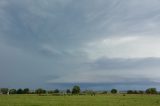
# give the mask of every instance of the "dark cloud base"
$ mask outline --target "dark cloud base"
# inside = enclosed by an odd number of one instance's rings
[[[160,83],[146,82],[135,82],[133,83],[57,83],[49,84],[47,85],[47,89],[57,89],[55,88],[62,89],[71,89],[74,85],[78,85],[80,86],[82,90],[109,90],[113,88],[115,88],[121,90],[146,90],[148,88],[153,87],[158,89],[159,91],[160,89],[159,90],[160,86]]]
[[[159,45],[158,41],[154,42],[154,40],[159,39],[159,35],[160,17],[160,1],[158,0],[116,0],[42,0],[0,0],[0,75],[0,87],[28,87],[33,88],[44,87],[48,87],[48,89],[61,88],[59,89],[69,88],[77,83],[74,83],[46,84],[48,80],[60,82],[71,81],[79,77],[78,81],[81,82],[81,77],[83,74],[85,81],[102,81],[108,79],[115,82],[122,80],[127,81],[123,83],[78,83],[84,89],[109,89],[113,88],[124,89],[143,89],[154,86],[160,88],[157,83],[151,83],[152,80],[159,81],[160,75],[158,75],[160,67],[159,50],[150,53],[156,58],[149,58],[150,55],[140,59],[133,54],[135,58],[131,59],[123,59],[131,52],[127,52],[132,47],[125,45],[120,46],[114,50],[113,46],[109,45],[112,41],[101,46],[108,46],[112,51],[116,51],[116,53],[123,53],[123,49],[128,48],[125,55],[118,59],[112,59],[109,54],[107,59],[105,54],[109,53],[109,50],[99,51],[98,45],[100,41],[109,37],[121,38],[122,37],[129,36],[134,37],[134,35],[141,36],[147,36],[151,35],[154,39],[152,39],[155,47]],[[142,53],[140,56],[149,52],[144,50],[143,45],[137,45],[135,50],[142,49]],[[129,83],[130,77],[134,81],[141,78],[151,79],[142,83],[143,79],[139,80],[135,83]],[[94,52],[98,52],[94,57],[100,57],[95,60],[89,59]],[[148,45],[144,38],[144,47],[152,46],[151,51],[154,49],[153,45]],[[91,47],[87,45],[93,42],[98,42],[98,44]],[[139,39],[140,42],[143,42],[143,39]],[[139,51],[134,51],[135,53]],[[123,77],[127,76],[127,78]]]

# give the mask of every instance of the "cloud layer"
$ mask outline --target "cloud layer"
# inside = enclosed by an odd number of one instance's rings
[[[114,0],[70,0],[13,0],[15,1],[7,0],[0,0],[0,50],[0,86],[13,87],[44,87],[48,84],[53,83],[75,83],[79,82],[88,83],[115,83],[141,82],[145,81],[152,82],[159,82],[160,80],[159,68],[160,62],[160,52],[159,48],[160,42],[159,30],[160,24],[160,1],[158,0]]]

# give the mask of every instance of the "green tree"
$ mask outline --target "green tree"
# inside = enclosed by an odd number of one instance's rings
[[[117,89],[112,89],[111,92],[112,94],[116,94],[118,92]]]
[[[0,90],[2,94],[7,94],[9,90],[8,88],[1,88]]]
[[[144,94],[144,91],[140,90],[139,93],[140,94]]]
[[[66,92],[68,94],[72,93],[71,92],[70,89],[67,89]]]
[[[16,94],[17,93],[16,89],[10,89],[9,92],[11,94]]]
[[[73,86],[72,90],[72,94],[79,94],[80,92],[80,87],[76,85],[74,86]]]
[[[25,88],[23,91],[24,94],[29,94],[29,90],[30,92],[29,88]]]
[[[41,94],[45,94],[46,92],[47,91],[41,88],[39,88],[35,90],[35,93],[41,95]]]
[[[138,94],[140,93],[136,90],[134,90],[134,94]]]
[[[157,94],[157,92],[156,88],[148,88],[148,90],[147,88],[145,92],[148,94]]]
[[[20,87],[17,91],[17,94],[23,94],[23,91]]]
[[[53,90],[49,90],[48,93],[49,94],[53,94],[55,92]]]
[[[56,90],[55,88],[54,93],[59,93],[60,92],[57,88]]]
[[[128,89],[127,94],[133,94],[135,92],[133,90],[129,90]]]

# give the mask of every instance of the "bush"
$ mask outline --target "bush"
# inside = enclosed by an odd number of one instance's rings
[[[134,91],[130,90],[129,91],[128,89],[127,94],[133,94]]]
[[[107,94],[109,92],[107,91],[103,91],[102,94]]]
[[[118,92],[117,89],[112,89],[111,92],[112,94],[116,94]]]
[[[140,90],[139,91],[135,90],[129,90],[128,89],[127,94],[144,94],[144,91]]]
[[[52,96],[61,96],[61,94],[57,93],[53,93]]]
[[[96,93],[92,90],[86,90],[82,92],[86,94],[88,95],[95,96]]]

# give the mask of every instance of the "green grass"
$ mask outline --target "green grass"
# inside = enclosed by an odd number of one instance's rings
[[[0,95],[0,106],[160,106],[160,95],[125,95],[127,96],[119,95],[105,95],[87,96],[46,96],[28,95]]]

